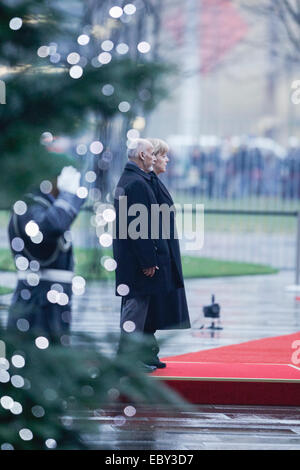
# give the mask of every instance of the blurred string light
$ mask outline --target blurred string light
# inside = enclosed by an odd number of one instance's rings
[[[125,321],[122,327],[124,331],[128,333],[132,333],[134,330],[135,332],[136,326],[135,322],[128,320],[129,321]]]
[[[87,149],[88,150],[86,145],[84,144],[79,144],[78,146],[77,144],[76,151],[78,155],[85,155],[87,153]]]
[[[106,270],[110,272],[112,272],[116,270],[117,266],[117,262],[112,258],[108,258],[104,260],[103,265]]]
[[[46,440],[45,443],[46,447],[50,449],[55,449],[57,446],[57,442],[53,439],[50,438]]]
[[[78,53],[74,52],[70,53],[69,53],[67,57],[67,62],[72,65],[73,65],[77,64],[80,60],[80,55]]]
[[[47,145],[53,142],[54,138],[52,133],[50,132],[43,132],[40,140],[41,144],[46,145]]]
[[[129,405],[124,408],[124,413],[126,416],[131,417],[135,415],[136,413],[136,408],[133,406]]]
[[[80,199],[84,199],[88,196],[88,192],[87,188],[86,188],[82,186],[80,187],[79,187],[76,193],[76,194]]]
[[[32,220],[25,225],[25,231],[28,236],[32,237],[36,236],[39,232],[39,227],[37,223]]]
[[[104,247],[108,247],[112,245],[112,238],[111,234],[107,233],[102,233],[104,234],[100,235],[99,240],[100,245]]]
[[[107,84],[102,87],[102,91],[103,95],[107,96],[111,96],[114,92],[114,88],[111,84]]]
[[[131,15],[135,14],[136,10],[136,8],[134,4],[129,3],[124,6],[123,10],[126,15]]]
[[[116,50],[120,55],[122,55],[126,54],[129,50],[129,46],[125,43],[121,43],[117,45]]]
[[[48,180],[44,180],[40,185],[40,189],[43,194],[50,194],[53,188],[53,187],[52,183]]]
[[[17,322],[17,327],[19,331],[24,332],[28,331],[30,327],[30,326],[29,322],[25,319],[18,319]]]
[[[137,130],[143,130],[145,128],[146,122],[144,117],[138,116],[134,119],[132,127]]]
[[[21,238],[17,237],[16,237],[12,239],[11,246],[14,251],[19,252],[23,250],[24,248],[24,242]]]
[[[40,418],[44,417],[45,413],[45,411],[43,407],[38,405],[36,405],[31,408],[32,415],[36,417],[36,418]]]
[[[100,154],[103,150],[103,144],[99,141],[95,141],[90,144],[90,149],[91,153],[95,154],[96,155]]]
[[[137,46],[137,48],[139,52],[144,54],[148,53],[151,49],[151,47],[149,43],[145,41],[140,42]]]
[[[0,403],[2,407],[3,408],[8,410],[13,407],[14,401],[10,396],[2,396],[0,400]]]
[[[24,385],[24,380],[22,376],[18,375],[13,375],[11,378],[11,382],[14,387],[17,388],[22,388]]]
[[[83,34],[81,35],[77,38],[77,40],[78,44],[82,46],[83,46],[87,45],[90,41],[90,37],[88,35],[84,34]]]
[[[116,19],[121,17],[123,13],[123,9],[121,7],[117,6],[113,6],[109,11],[109,15],[113,18]]]
[[[14,367],[19,368],[23,368],[25,365],[25,361],[24,357],[19,354],[16,354],[12,356],[11,361]]]
[[[95,172],[91,170],[87,172],[86,172],[85,176],[85,180],[89,183],[92,183],[96,181],[97,176]]]
[[[46,58],[49,54],[49,47],[44,45],[40,47],[39,47],[37,51],[37,55],[41,58]]]
[[[108,52],[112,50],[114,46],[114,43],[110,40],[106,40],[101,43],[101,47],[103,51]]]
[[[129,103],[126,101],[121,101],[123,102],[119,103],[118,108],[120,112],[125,113],[129,111],[131,107]]]
[[[125,284],[121,284],[117,286],[117,291],[120,296],[127,296],[129,294],[129,290],[130,290],[128,286]]]
[[[128,130],[127,134],[127,138],[130,139],[138,139],[140,136],[140,134],[138,130],[136,129],[132,129]]]
[[[101,64],[105,65],[111,62],[112,58],[111,54],[108,52],[103,52],[98,55],[98,60]]]
[[[20,438],[25,441],[28,441],[33,439],[33,434],[31,430],[27,428],[24,428],[20,430],[19,433]]]
[[[29,290],[27,289],[22,289],[20,293],[22,299],[26,301],[30,299],[31,298],[31,294]]]
[[[25,257],[21,256],[17,256],[15,260],[16,268],[21,271],[24,271],[28,269],[29,265],[29,261]]]
[[[15,17],[10,20],[9,25],[10,29],[15,30],[13,31],[19,30],[22,26],[23,22],[22,19],[18,17]]]
[[[49,346],[49,342],[47,338],[45,337],[40,336],[35,339],[35,344],[37,348],[42,349],[47,349]]]
[[[20,200],[18,201],[16,201],[13,207],[14,212],[18,215],[23,215],[25,214],[27,210],[27,206],[25,202]]]
[[[78,65],[75,65],[71,67],[69,71],[70,76],[74,79],[78,79],[82,77],[83,73],[83,69],[82,67]]]

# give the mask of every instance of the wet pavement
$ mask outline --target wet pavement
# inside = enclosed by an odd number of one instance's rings
[[[93,448],[114,449],[149,449],[153,450],[194,449],[300,449],[300,408],[288,407],[268,407],[222,406],[202,405],[196,407],[194,411],[189,413],[173,412],[166,415],[163,409],[147,407],[139,408],[135,416],[125,420],[115,419],[123,413],[123,409],[110,408],[103,411],[96,410],[89,418],[99,420],[101,434],[87,437]],[[187,296],[193,329],[174,331],[157,331],[157,338],[163,340],[160,357],[174,355],[238,343],[261,338],[294,333],[300,331],[300,301],[296,299],[300,294],[287,291],[286,287],[294,283],[294,275],[292,271],[285,271],[275,275],[261,276],[232,277],[213,279],[195,279],[186,281]],[[84,331],[96,337],[103,352],[115,354],[115,344],[107,341],[108,334],[115,333],[116,341],[119,333],[119,318],[120,300],[114,296],[114,286],[112,282],[94,282],[88,284],[85,294],[79,297],[74,297],[73,318],[73,331]],[[221,322],[223,329],[215,332],[199,328],[203,325],[202,306],[209,303],[212,292],[216,295],[216,300],[221,306]],[[0,284],[14,287],[16,280],[15,273],[1,273]],[[1,314],[3,320],[11,296],[3,296]]]

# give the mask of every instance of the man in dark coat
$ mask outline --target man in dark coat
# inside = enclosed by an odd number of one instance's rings
[[[53,341],[67,341],[67,336],[70,330],[72,285],[74,262],[69,229],[79,211],[84,199],[77,196],[81,175],[73,166],[64,167],[57,179],[52,182],[46,181],[41,186],[41,190],[27,195],[24,200],[15,203],[9,225],[9,237],[12,251],[18,272],[18,281],[10,307],[7,328],[20,334],[28,333],[35,336],[42,335]]]
[[[158,294],[166,294],[184,285],[173,263],[170,248],[167,240],[163,239],[160,229],[158,236],[152,237],[153,221],[151,214],[151,207],[158,204],[151,182],[151,177],[149,173],[153,170],[154,157],[152,143],[143,139],[138,139],[132,142],[132,147],[128,153],[129,160],[118,183],[115,194],[116,224],[116,233],[113,244],[114,256],[117,263],[116,276],[116,295],[122,295],[121,314],[121,334],[119,348],[120,353],[130,333],[151,333],[145,327],[152,297]],[[139,365],[147,372],[151,372],[157,368],[166,366],[157,357],[158,349],[157,344],[153,344],[153,352]],[[141,215],[138,221],[134,217],[137,211],[142,211],[143,207],[146,212]],[[139,227],[140,234],[131,233],[131,227]],[[156,330],[156,325],[150,325],[152,338]],[[161,327],[164,319],[161,319]]]

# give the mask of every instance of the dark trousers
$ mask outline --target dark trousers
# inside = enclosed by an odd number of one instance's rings
[[[145,357],[151,360],[153,358],[157,358],[159,347],[154,334],[156,330],[151,325],[147,318],[151,296],[135,296],[137,297],[127,299],[123,296],[121,306],[121,319],[120,323],[121,331],[118,353],[123,352],[125,345],[131,337],[139,335],[140,337],[144,335],[147,352]]]

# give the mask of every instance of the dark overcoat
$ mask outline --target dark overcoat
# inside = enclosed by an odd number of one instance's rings
[[[115,232],[113,243],[114,258],[117,262],[116,275],[116,295],[122,295],[127,298],[145,295],[161,294],[183,286],[182,282],[173,271],[170,249],[168,242],[160,237],[154,240],[151,236],[151,204],[158,204],[155,195],[150,183],[150,176],[134,164],[128,162],[117,185],[115,192],[114,206],[116,211]],[[130,235],[129,225],[138,219],[139,213],[129,215],[134,204],[143,204],[147,211],[146,232],[135,240]],[[151,279],[143,273],[143,269],[155,266],[159,268]],[[139,227],[136,231],[144,229],[146,227]],[[124,224],[126,230],[124,235]]]
[[[173,269],[182,284],[180,288],[175,289],[168,293],[162,293],[152,296],[151,300],[146,324],[146,328],[151,330],[151,328],[156,329],[183,329],[191,327],[190,323],[189,314],[184,285],[179,242],[178,238],[175,236],[176,230],[175,211],[170,211],[170,236],[167,241],[171,255]],[[156,188],[156,198],[160,204],[166,204],[170,207],[174,206],[173,200],[169,192],[163,182],[153,174],[154,179],[157,183]]]
[[[55,278],[55,272],[59,270],[72,272],[74,267],[74,261],[71,241],[65,238],[65,232],[68,231],[82,204],[83,200],[70,193],[61,192],[56,199],[50,194],[46,195],[38,192],[25,199],[27,203],[27,211],[20,216],[13,212],[10,220],[8,229],[12,252],[15,259],[20,256],[24,257],[24,262],[29,264],[27,271],[20,271],[25,275],[23,279],[19,279],[10,305],[8,321],[8,329],[16,331],[42,334],[53,340],[69,331],[71,319],[71,309],[72,287],[71,282],[61,282]],[[43,238],[40,243],[34,243],[24,230],[29,221],[34,221],[38,226]],[[52,303],[48,300],[47,293],[54,288],[67,295],[68,302]],[[42,276],[45,269],[53,270],[54,276],[51,281],[44,280]]]

